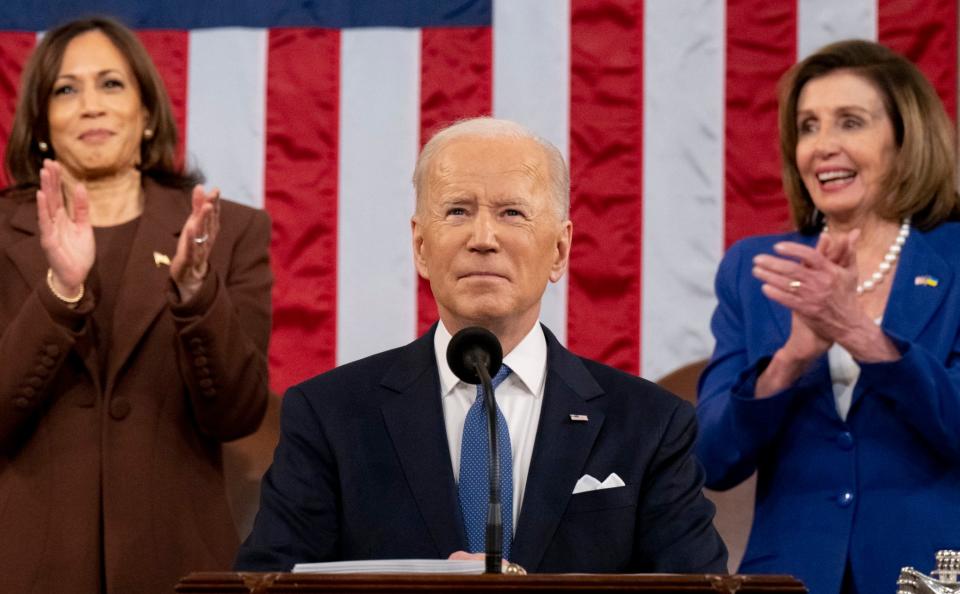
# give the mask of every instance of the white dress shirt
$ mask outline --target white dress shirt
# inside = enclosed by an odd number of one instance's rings
[[[828,361],[836,408],[838,414],[842,420],[846,421],[852,402],[852,396],[860,374],[861,368],[848,351],[838,343],[834,343],[828,351]],[[874,320],[877,325],[881,325],[882,317]]]
[[[543,398],[546,372],[547,352],[546,340],[539,321],[515,348],[504,359],[503,363],[509,366],[512,372],[495,391],[496,401],[506,421],[510,437],[513,460],[513,526],[515,531],[523,497],[537,431]],[[476,386],[460,381],[449,367],[446,360],[447,346],[452,337],[441,321],[434,335],[435,354],[439,373],[443,412],[454,477],[459,483],[459,467],[463,429],[467,412],[476,399]]]

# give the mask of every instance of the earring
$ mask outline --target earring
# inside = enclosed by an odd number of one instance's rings
[[[152,138],[153,136],[153,130],[148,128],[146,128],[143,133],[143,137],[148,140]]]
[[[38,143],[38,147],[40,151],[40,152],[45,153],[49,151],[49,145],[44,141],[39,141]]]

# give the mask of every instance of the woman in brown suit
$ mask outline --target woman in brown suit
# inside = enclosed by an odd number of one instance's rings
[[[270,323],[269,219],[263,212],[220,200],[217,190],[207,191],[175,164],[176,132],[166,91],[146,51],[130,31],[110,19],[93,19],[69,23],[46,34],[28,63],[6,156],[7,171],[16,184],[0,196],[0,443],[0,586],[21,593],[169,592],[179,577],[193,570],[229,568],[238,542],[224,495],[220,443],[254,432],[262,418],[268,398],[266,354]]]

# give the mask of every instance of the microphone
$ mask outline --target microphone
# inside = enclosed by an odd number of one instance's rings
[[[482,384],[485,395],[489,448],[488,474],[489,478],[489,500],[485,536],[485,549],[486,573],[502,574],[502,508],[500,492],[500,471],[496,425],[497,409],[491,376],[496,374],[501,365],[503,357],[502,348],[498,339],[492,332],[480,327],[468,327],[459,331],[452,337],[446,353],[448,365],[458,378],[469,384]]]

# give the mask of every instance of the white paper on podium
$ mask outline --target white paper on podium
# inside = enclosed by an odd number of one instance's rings
[[[485,565],[485,560],[414,559],[394,559],[390,560],[369,560],[305,563],[296,564],[293,569],[293,573],[318,573],[341,574],[359,573],[392,574],[415,573],[478,575],[484,573]]]

